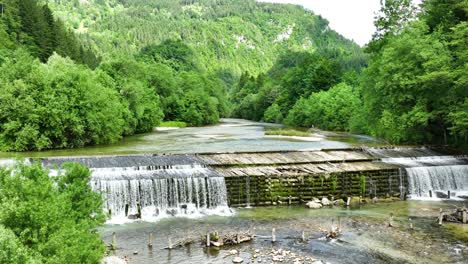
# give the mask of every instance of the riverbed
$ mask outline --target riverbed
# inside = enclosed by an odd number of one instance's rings
[[[317,259],[330,263],[464,263],[468,257],[468,226],[453,224],[438,225],[436,219],[440,208],[449,209],[462,203],[458,202],[401,201],[393,203],[370,204],[351,208],[337,207],[315,210],[297,206],[291,206],[252,208],[236,208],[234,216],[208,216],[196,219],[178,218],[168,218],[155,223],[138,222],[122,225],[107,225],[101,229],[102,238],[110,245],[112,238],[112,232],[116,232],[117,249],[113,254],[125,258],[131,263],[231,263],[234,257],[239,256],[243,258],[245,263],[271,263],[271,252],[279,249],[288,251],[295,256],[312,259]],[[236,246],[224,247],[220,249],[204,247],[201,241],[207,232],[236,232],[248,230],[259,236],[252,241]],[[168,246],[170,236],[172,243],[189,238],[197,241],[189,246],[168,250],[163,248]],[[328,240],[324,237],[325,231],[338,224],[340,222],[342,233],[337,239]],[[147,247],[148,235],[152,232],[155,238],[152,250]],[[272,228],[276,229],[277,242],[272,244],[270,236]],[[393,227],[388,227],[390,213],[394,214]],[[305,232],[306,242],[301,240],[303,230]],[[238,250],[238,254],[230,255],[232,249]],[[284,261],[283,263],[292,263],[292,258]],[[410,217],[414,229],[410,229]]]

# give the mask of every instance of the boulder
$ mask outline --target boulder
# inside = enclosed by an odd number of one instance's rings
[[[324,197],[323,197],[321,201],[322,205],[325,206],[330,206],[331,204],[330,200],[328,198]]]
[[[240,257],[236,257],[231,261],[234,263],[242,263],[243,261],[244,260]]]
[[[322,204],[321,203],[313,202],[315,201],[311,201],[307,203],[306,206],[311,209],[318,209],[322,208]]]
[[[333,200],[333,204],[337,206],[342,206],[346,205],[346,202],[342,199],[338,199],[334,201]]]
[[[104,264],[127,264],[127,261],[116,256],[108,256],[103,258],[101,263]]]

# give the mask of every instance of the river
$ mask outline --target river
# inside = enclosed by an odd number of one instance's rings
[[[413,200],[390,203],[370,204],[352,208],[336,207],[317,210],[307,209],[301,206],[276,206],[253,208],[233,208],[229,214],[200,215],[194,214],[189,217],[170,217],[158,218],[154,221],[131,221],[124,224],[107,224],[99,230],[105,242],[110,245],[114,231],[116,235],[117,248],[112,254],[127,258],[129,263],[231,263],[235,256],[243,257],[245,263],[271,263],[271,251],[286,250],[296,256],[310,259],[300,263],[312,263],[311,257],[330,263],[464,263],[468,257],[468,230],[466,225],[445,224],[440,228],[435,220],[441,207],[447,209],[462,205],[465,201],[445,200],[417,201]],[[346,148],[360,146],[369,147],[383,145],[379,140],[365,136],[317,131],[306,137],[267,136],[264,131],[281,127],[281,125],[256,122],[237,119],[222,119],[220,123],[214,126],[173,129],[159,128],[150,133],[128,137],[115,144],[72,149],[17,153],[0,153],[0,162],[17,157],[34,157],[71,156],[180,153],[229,152],[283,150],[310,150]],[[260,236],[248,243],[219,249],[204,247],[201,241],[207,232],[236,232],[249,230]],[[342,225],[342,234],[338,239],[326,240],[323,231],[338,223],[338,216]],[[170,250],[162,249],[169,244],[169,237],[172,242],[189,238],[197,241],[189,246]],[[185,173],[198,168],[170,167],[173,173]],[[152,249],[146,247],[149,233],[154,233],[155,240]],[[277,233],[277,242],[273,244],[269,237],[273,227]],[[393,227],[387,226],[390,212],[395,216]],[[426,164],[427,160],[410,159],[411,163]],[[119,186],[101,184],[99,188],[120,188]],[[303,230],[308,240],[304,242],[299,239]],[[197,181],[193,180],[190,190],[197,189]],[[125,193],[115,192],[116,201]],[[238,250],[240,254],[230,255],[229,250]],[[403,162],[399,159],[387,159],[387,162]],[[415,228],[409,229],[409,217]],[[159,179],[160,184],[167,184],[166,179]],[[292,258],[282,263],[292,263]],[[113,179],[105,184],[112,184]],[[126,173],[132,170],[122,170]]]
[[[264,135],[267,128],[278,128],[282,125],[235,119],[221,119],[219,124],[203,127],[193,127],[174,129],[156,129],[152,132],[127,137],[115,144],[103,145],[72,149],[54,150],[14,153],[16,152],[0,152],[0,158],[25,157],[75,156],[129,154],[162,153],[184,153],[250,151],[287,150],[298,150],[332,148],[344,148],[361,145],[378,145],[379,141],[370,137],[343,133],[331,133],[327,132],[317,133],[308,138],[269,136]]]

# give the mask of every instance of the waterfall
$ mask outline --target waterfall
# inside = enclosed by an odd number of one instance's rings
[[[412,198],[448,198],[448,191],[450,191],[450,195],[452,199],[463,198],[468,198],[468,165],[453,165],[449,166],[435,166],[419,167],[405,168],[408,176],[408,190]]]
[[[92,173],[91,186],[94,191],[101,192],[104,198],[104,210],[112,215],[110,223],[121,223],[140,217],[144,221],[155,221],[165,217],[174,216],[195,217],[214,214],[219,215],[230,215],[231,211],[228,206],[226,185],[224,179],[214,171],[201,165],[175,165],[171,166],[148,166],[101,168],[91,168]]]
[[[443,199],[447,198],[454,199],[468,199],[468,168],[466,156],[423,156],[421,157],[402,157],[382,158],[383,162],[400,166],[404,169],[408,179],[408,187],[407,191],[411,199]],[[400,184],[400,187],[403,191],[404,185]],[[400,175],[400,183],[402,178],[403,172]]]

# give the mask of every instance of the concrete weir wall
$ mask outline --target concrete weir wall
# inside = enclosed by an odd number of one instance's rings
[[[46,158],[41,161],[45,167],[53,168],[65,162],[79,162],[89,167],[93,172],[93,177],[104,178],[110,180],[128,181],[129,188],[137,188],[136,192],[142,195],[146,193],[142,184],[145,180],[154,181],[161,178],[166,179],[189,177],[223,177],[226,185],[229,206],[243,206],[250,205],[255,206],[268,205],[276,203],[297,203],[310,201],[313,196],[319,198],[332,194],[335,198],[361,195],[363,190],[365,196],[371,197],[378,196],[400,196],[401,190],[406,190],[407,182],[405,171],[396,166],[380,162],[380,158],[369,152],[361,149],[333,149],[332,150],[288,151],[249,152],[235,153],[201,153],[197,154],[143,155],[102,156],[88,157],[68,157]]]
[[[278,152],[226,153],[201,154],[197,156],[220,174],[224,176],[228,193],[229,206],[256,206],[276,204],[295,204],[308,201],[313,197],[321,197],[331,195],[336,197],[359,196],[363,190],[366,196],[399,196],[403,186],[407,186],[406,176],[400,168],[380,162],[370,154],[358,149],[345,149],[341,150],[300,151]]]
[[[270,205],[274,203],[291,204],[303,203],[309,201],[314,197],[320,198],[326,196],[332,195],[336,198],[343,198],[349,196],[357,196],[361,195],[361,177],[366,177],[365,188],[365,195],[372,197],[376,196],[381,197],[389,195],[394,196],[400,196],[400,190],[399,169],[387,169],[378,171],[362,171],[341,173],[316,175],[286,176],[250,176],[228,177],[225,178],[228,195],[229,206],[245,206],[249,205],[253,206]]]

